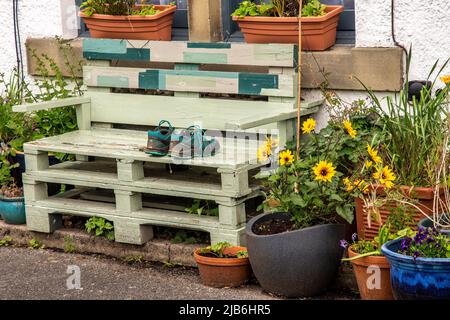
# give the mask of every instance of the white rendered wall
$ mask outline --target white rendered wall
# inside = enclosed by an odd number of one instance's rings
[[[64,38],[73,38],[78,36],[75,1],[73,0],[19,0],[19,24],[22,43],[25,71],[26,65],[25,42],[28,37],[47,37],[60,36]],[[14,43],[13,4],[13,0],[0,0],[0,72],[7,74],[16,66],[16,55]]]
[[[398,43],[408,48],[412,45],[413,49],[411,75],[411,79],[425,79],[437,59],[444,61],[450,57],[450,0],[428,0],[424,1],[414,0],[394,0],[395,37]],[[391,0],[355,0],[356,28],[356,47],[394,47],[391,34]],[[450,66],[445,71],[450,74]]]

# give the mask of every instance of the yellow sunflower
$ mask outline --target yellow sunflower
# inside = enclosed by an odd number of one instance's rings
[[[373,178],[377,179],[377,180],[387,188],[389,189],[393,187],[394,183],[392,182],[395,181],[396,177],[394,173],[392,171],[388,166],[383,166],[385,167],[380,168],[375,172],[373,174]]]
[[[346,191],[350,192],[351,191],[355,188],[354,187],[351,182],[349,178],[347,177],[343,179],[343,182],[346,187]]]
[[[357,132],[352,126],[352,124],[349,120],[345,120],[343,125],[347,133],[353,138],[355,138],[357,134]]]
[[[278,145],[278,140],[276,139],[272,139],[272,137],[267,137],[265,143],[266,147],[268,150],[271,149],[276,148]]]
[[[379,156],[378,155],[378,151],[374,149],[369,145],[367,145],[367,149],[368,153],[373,161],[373,162],[377,163],[381,163],[382,161],[381,157]]]
[[[354,184],[358,189],[364,193],[367,193],[368,191],[369,185],[365,183],[365,180],[356,180],[354,183]]]
[[[268,160],[271,153],[271,151],[269,147],[268,149],[266,145],[262,145],[258,150],[257,153],[257,157],[258,161],[264,161]]]
[[[449,84],[450,82],[450,75],[447,75],[440,77],[441,81],[445,83],[445,84]]]
[[[335,169],[336,169],[331,162],[328,162],[324,160],[322,160],[313,167],[313,171],[315,175],[315,180],[317,180],[325,182],[331,182],[332,179],[336,172]]]
[[[368,169],[371,167],[372,167],[373,163],[372,161],[366,160],[365,164],[365,168]]]
[[[287,151],[282,151],[279,156],[280,165],[283,166],[292,164],[294,160],[294,156],[291,151],[292,150],[285,150]]]
[[[312,118],[310,118],[303,122],[302,128],[302,132],[305,134],[308,134],[314,131],[316,124],[315,120]]]

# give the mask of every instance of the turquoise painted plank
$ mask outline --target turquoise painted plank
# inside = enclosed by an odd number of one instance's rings
[[[278,89],[278,75],[270,74],[243,73],[239,73],[239,89],[238,93],[241,94],[259,95],[261,93],[261,89]]]
[[[112,60],[135,61],[150,61],[150,49],[127,48],[125,53],[111,53],[91,51],[83,51],[83,57],[89,60]]]
[[[139,73],[139,88],[142,89],[161,89],[160,86],[160,70],[146,70],[148,71]]]
[[[200,65],[198,64],[189,64],[179,63],[175,63],[174,65],[174,69],[177,70],[198,70],[200,69]]]
[[[227,54],[221,53],[202,53],[188,52],[184,52],[183,55],[183,62],[186,63],[203,63],[208,64],[206,63],[217,64],[227,64],[228,58],[227,59]]]
[[[188,42],[187,44],[187,48],[194,48],[213,49],[230,49],[231,47],[231,43],[216,43],[196,42]]]
[[[94,52],[98,53],[119,54],[125,54],[127,51],[127,43],[125,40],[107,39],[101,39],[87,38],[83,40],[83,52]]]
[[[185,70],[161,70],[161,72],[167,75],[176,76],[186,76],[203,77],[208,78],[212,77],[217,78],[224,78],[237,79],[238,77],[238,73],[236,72],[229,72],[211,71],[207,71]]]
[[[118,76],[98,76],[97,79],[97,85],[101,87],[105,87],[124,88],[129,88],[129,81],[128,77]]]

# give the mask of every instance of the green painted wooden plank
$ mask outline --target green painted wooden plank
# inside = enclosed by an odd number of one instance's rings
[[[268,74],[244,73],[239,73],[239,89],[238,94],[247,94],[256,95],[260,94],[263,88],[268,89],[278,89],[278,75]]]
[[[97,86],[104,87],[125,88],[129,88],[129,80],[127,77],[121,76],[98,76],[97,79]]]
[[[187,48],[193,48],[212,49],[230,49],[231,47],[231,43],[216,43],[196,42],[188,42],[187,44]]]
[[[160,70],[147,70],[147,71],[140,73],[139,74],[139,88],[142,89],[165,89],[160,87]]]
[[[189,52],[184,52],[183,55],[183,62],[188,63],[203,63],[208,64],[206,63],[215,64],[227,64],[228,58],[227,59],[227,54],[223,53],[209,53]]]
[[[89,60],[112,60],[135,61],[150,61],[150,49],[140,48],[127,48],[125,53],[106,52],[90,51],[83,51],[83,57]]]
[[[195,64],[179,63],[175,63],[174,66],[174,70],[198,70],[200,69],[200,65],[199,64]]]
[[[87,38],[83,40],[83,52],[107,53],[108,54],[125,54],[127,51],[127,43],[125,40],[107,39],[99,39]]]

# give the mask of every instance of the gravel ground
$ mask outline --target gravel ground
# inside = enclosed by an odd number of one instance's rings
[[[261,287],[255,284],[251,284],[234,289],[229,288],[217,289],[204,286],[200,283],[198,272],[195,268],[171,267],[158,264],[138,263],[131,265],[119,260],[100,256],[90,255],[70,254],[48,250],[35,250],[27,248],[9,247],[1,247],[0,252],[1,269],[0,278],[0,299],[118,299],[122,300],[159,299],[187,299],[191,300],[212,299],[230,300],[235,299],[278,299],[262,291]],[[81,290],[67,288],[66,282],[72,273],[68,274],[68,266],[79,266],[81,275]],[[346,299],[353,298],[334,293],[317,298],[336,299]]]

